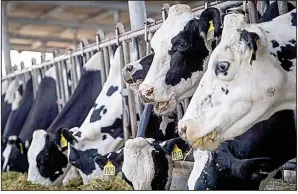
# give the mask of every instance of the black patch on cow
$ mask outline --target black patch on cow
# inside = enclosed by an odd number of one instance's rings
[[[102,140],[104,140],[108,137],[105,135],[104,135],[102,136]]]
[[[80,137],[81,137],[81,131],[78,131],[75,135],[75,136]]]
[[[77,168],[81,170],[84,174],[89,175],[95,170],[95,167],[94,158],[99,155],[97,151],[97,149],[88,149],[84,151],[77,150],[71,146],[70,149],[69,160],[71,164],[72,165]]]
[[[297,53],[296,52],[297,48],[296,44],[293,46],[289,44],[285,44],[285,46],[280,46],[281,51],[277,51],[277,57],[281,64],[282,68],[286,71],[290,71],[290,69],[293,65],[291,61],[289,60],[295,59],[297,57]]]
[[[297,17],[297,13],[291,13],[291,18],[292,16],[291,21],[292,26],[297,26],[297,20],[296,22]]]
[[[111,96],[112,94],[118,90],[118,86],[113,87],[115,86],[109,86],[111,87],[109,88],[106,94],[107,96]]]
[[[101,105],[103,106],[100,106],[100,108],[94,110],[90,118],[90,123],[91,123],[101,120],[102,116],[103,113],[104,115],[107,111],[107,109],[105,109],[105,105]]]
[[[269,33],[269,31],[265,31],[268,33]]]
[[[230,92],[229,91],[228,89],[221,88],[221,89],[226,95]]]
[[[154,57],[154,53],[152,53],[149,55],[144,57],[139,61],[141,62],[139,62],[142,67],[142,69],[140,70],[138,70],[131,75],[133,79],[133,80],[137,81],[135,80],[144,80],[149,70],[152,63]]]
[[[171,56],[170,67],[167,73],[166,72],[165,83],[168,85],[174,86],[178,84],[182,79],[187,79],[191,77],[193,73],[199,71],[203,71],[204,60],[206,59],[209,54],[209,52],[205,44],[204,39],[200,35],[201,28],[200,25],[200,20],[192,19],[187,24],[184,28],[179,34],[172,38],[171,43],[172,43],[172,47],[168,54]],[[184,43],[185,47],[181,48],[181,43]]]
[[[296,40],[294,39],[292,39],[288,41],[292,44],[296,44]]]
[[[62,169],[66,167],[68,162],[68,160],[66,156],[59,150],[57,145],[55,135],[49,134],[46,137],[45,141],[45,145],[41,152],[37,155],[36,161],[37,163],[37,167],[42,177],[47,178],[49,178],[52,182],[54,181],[63,174],[63,173]]]
[[[152,146],[156,149],[154,150],[152,150],[151,154],[153,159],[154,167],[154,177],[151,183],[152,190],[164,190],[167,182],[168,180],[168,169],[169,171],[168,161],[166,157],[166,153],[161,148],[159,145],[154,145]]]
[[[123,161],[123,149],[120,150],[122,151],[116,151],[108,153],[104,155],[99,154],[94,160],[95,162],[99,167],[102,171],[104,168],[104,167],[107,163],[109,160],[115,167],[115,174],[118,174],[118,172],[121,172]]]
[[[270,41],[272,42],[273,49],[274,48],[275,48],[279,46],[279,43],[275,40]]]
[[[118,137],[124,138],[123,133],[123,126],[122,119],[118,118],[116,118],[114,122],[111,126],[102,127],[101,130],[102,133],[105,133],[110,134],[115,140]]]

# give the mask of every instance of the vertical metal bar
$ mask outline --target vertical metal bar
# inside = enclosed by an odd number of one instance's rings
[[[258,17],[256,6],[254,2],[250,1],[247,3],[247,4],[249,15],[250,24],[251,23],[257,23]]]
[[[62,102],[61,104],[62,100],[61,101],[62,92],[60,86],[60,78],[59,73],[60,69],[59,67],[59,63],[58,61],[55,65],[56,77],[56,83],[57,97],[58,111],[60,112],[62,109]]]
[[[37,71],[38,70],[34,69],[32,71],[32,79],[33,89],[33,93],[34,99],[36,98],[38,86],[38,78]],[[32,65],[35,65],[36,64],[36,60],[33,58],[31,61]]]
[[[59,61],[58,64],[58,70],[59,80],[58,78],[59,82],[59,85],[61,93],[59,94],[61,94],[60,98],[61,100],[61,104],[63,108],[66,102],[65,88],[64,85],[65,87],[63,76],[64,63],[63,61]]]
[[[7,12],[7,3],[9,3],[4,1],[3,0],[1,9],[2,11],[2,48],[4,56],[5,65],[5,69],[6,75],[7,75],[12,72],[11,60],[10,55],[10,40],[8,30]]]
[[[247,1],[243,1],[243,10],[245,14],[245,19],[246,23],[247,23],[251,22],[249,20],[249,15],[246,13],[248,13],[247,10]]]
[[[288,12],[287,1],[276,1],[278,2],[278,6],[279,14],[280,15],[284,14]]]
[[[266,1],[257,1],[257,10],[260,14],[262,16],[266,10],[268,6]]]
[[[108,77],[110,68],[109,54],[108,49],[109,48],[105,47],[103,48],[104,62],[105,67],[106,79]]]
[[[98,30],[96,35],[96,39],[97,49],[99,53],[100,57],[100,61],[99,61],[101,69],[101,78],[102,88],[106,80],[106,73],[105,69],[104,58],[102,49],[99,48],[99,45],[100,39],[104,37],[103,31],[99,30]]]

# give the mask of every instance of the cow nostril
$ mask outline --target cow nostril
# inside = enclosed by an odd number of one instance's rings
[[[133,66],[127,66],[127,68],[126,68],[128,72],[131,72],[133,70]]]
[[[181,133],[185,133],[187,129],[187,126],[185,125],[183,125],[180,130],[181,130]]]

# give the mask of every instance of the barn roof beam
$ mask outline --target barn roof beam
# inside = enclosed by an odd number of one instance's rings
[[[24,18],[12,17],[8,17],[8,22],[17,23],[22,23],[36,25],[41,25],[45,26],[46,25],[57,26],[75,29],[80,28],[96,29],[109,30],[114,29],[115,26],[113,25],[101,24],[90,24],[78,23],[66,21],[51,20],[43,19],[34,19]]]
[[[58,42],[73,43],[73,39],[67,39],[55,37],[41,36],[24,35],[13,33],[11,33],[9,34],[10,38],[25,39],[33,40],[45,42],[53,41],[54,42]]]
[[[110,9],[122,11],[128,11],[128,4],[127,2],[115,1],[71,1],[16,1],[14,2],[27,3],[39,4],[50,5],[64,6],[75,7],[99,8],[104,9]],[[146,8],[147,12],[157,13],[161,13],[161,6],[151,5],[146,5]]]

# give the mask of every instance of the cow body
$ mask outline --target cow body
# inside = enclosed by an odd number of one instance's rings
[[[65,161],[67,160],[66,149],[62,149],[60,144],[61,136],[61,128],[71,128],[78,127],[82,124],[93,105],[96,98],[101,90],[101,70],[98,62],[99,54],[94,54],[91,58],[83,67],[83,72],[76,89],[62,110],[45,132],[39,131],[34,132],[32,143],[37,146],[32,147],[28,153],[29,163],[29,171],[30,175],[27,179],[35,183],[44,184],[48,186],[61,184],[62,180],[68,169],[69,165],[65,165]],[[50,165],[58,161],[62,165]],[[41,149],[39,144],[45,145]],[[55,153],[55,157],[51,155]]]
[[[204,75],[195,93],[185,114],[179,124],[179,131],[183,137],[193,144],[196,144],[203,149],[214,149],[222,142],[226,140],[231,139],[242,134],[255,124],[268,118],[279,110],[296,108],[296,12],[295,10],[276,18],[271,21],[258,24],[246,24],[244,20],[244,16],[239,14],[230,14],[225,17],[224,28],[221,41],[211,56],[206,73]],[[211,140],[208,144],[203,145],[197,142],[204,139]],[[275,26],[279,26],[282,31],[276,30]]]
[[[78,130],[72,134],[65,130],[63,134],[70,143],[68,150],[68,157],[71,165],[77,168],[83,180],[84,184],[88,183],[91,179],[98,178],[102,178],[103,174],[102,170],[97,166],[95,165],[94,158],[100,154],[105,154],[116,150],[123,146],[123,142],[122,105],[122,98],[120,94],[121,83],[120,68],[120,54],[118,49],[115,54],[111,66],[108,78],[102,90],[98,96],[94,104],[85,120]]]
[[[58,106],[56,102],[57,101],[56,84],[56,76],[55,67],[51,67],[46,73],[45,76],[41,81],[39,85],[37,93],[36,98],[33,103],[29,113],[18,137],[18,138],[12,146],[11,153],[9,157],[9,160],[7,165],[16,167],[14,169],[10,168],[10,170],[19,171],[23,171],[23,172],[28,170],[28,166],[27,151],[30,145],[32,139],[32,135],[35,130],[40,129],[47,128],[58,114]]]

